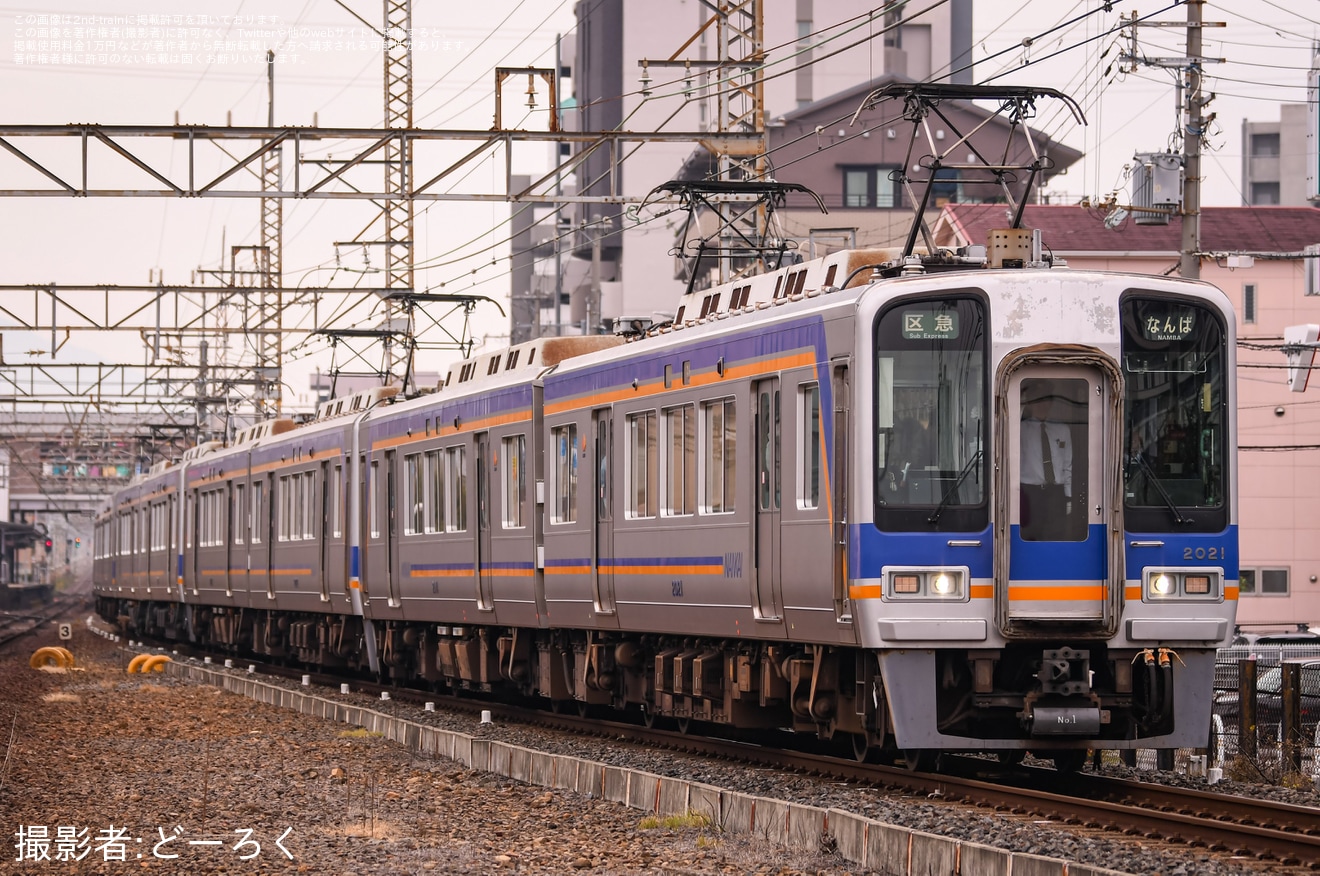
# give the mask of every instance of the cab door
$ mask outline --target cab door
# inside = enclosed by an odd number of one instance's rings
[[[1006,424],[1009,477],[1004,502],[1011,522],[1007,581],[1001,583],[1000,596],[1009,624],[1034,621],[1107,623],[1113,598],[1109,554],[1110,493],[1106,472],[1114,468],[1114,461],[1106,459],[1106,436],[1113,426],[1111,379],[1099,368],[1090,365],[1026,365],[1012,374],[1007,387]]]

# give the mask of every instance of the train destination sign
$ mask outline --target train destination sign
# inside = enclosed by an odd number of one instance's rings
[[[933,308],[926,310],[904,310],[902,316],[902,337],[906,340],[950,340],[958,337],[958,311],[951,309]]]
[[[1142,329],[1145,339],[1155,341],[1182,341],[1192,334],[1195,328],[1195,309],[1171,305],[1162,313],[1149,313],[1143,318]]]

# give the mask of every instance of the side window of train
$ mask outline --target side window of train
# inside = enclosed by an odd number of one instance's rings
[[[627,518],[652,518],[657,516],[658,502],[658,477],[657,416],[656,411],[647,411],[627,416],[628,435],[627,470],[625,477],[628,485]]]
[[[241,545],[245,543],[248,524],[247,506],[245,502],[246,498],[246,490],[245,485],[240,483],[234,485],[234,498],[233,505],[235,517],[235,528],[233,540],[234,545]]]
[[[502,481],[503,526],[507,529],[524,527],[524,509],[527,497],[527,487],[525,457],[525,436],[521,434],[504,438],[502,442],[504,473]]]
[[[283,475],[278,478],[276,489],[279,512],[277,516],[277,541],[286,542],[291,539],[290,527],[292,519],[292,494],[289,475]]]
[[[253,545],[262,544],[262,514],[264,491],[264,483],[258,480],[252,482],[252,502],[250,512],[250,540]]]
[[[448,481],[447,531],[460,532],[467,530],[467,475],[465,446],[460,445],[447,449],[448,464],[446,468]]]
[[[301,517],[304,540],[313,540],[317,538],[318,522],[316,512],[318,505],[316,501],[317,473],[314,469],[303,473],[303,483]]]
[[[694,405],[686,404],[665,409],[664,414],[666,452],[664,458],[665,478],[663,512],[665,516],[686,516],[694,514],[696,501],[696,422]]]
[[[701,447],[699,455],[700,479],[702,486],[701,509],[703,514],[718,514],[733,513],[736,509],[735,490],[737,428],[735,403],[733,399],[721,399],[702,403]]]
[[[378,460],[371,460],[369,474],[369,522],[370,538],[379,538],[381,533],[380,524],[381,519],[380,508],[380,496],[381,492],[379,464]]]
[[[330,490],[328,506],[330,515],[329,528],[332,537],[337,538],[342,537],[342,510],[344,498],[343,485],[343,466],[338,464],[332,468],[330,475],[331,480],[328,489]]]
[[[425,533],[445,532],[445,514],[447,499],[445,491],[446,480],[445,473],[445,452],[437,449],[426,452],[424,459],[425,495],[423,502],[425,509]]]
[[[550,467],[552,505],[550,518],[552,523],[571,523],[577,520],[578,470],[579,462],[578,428],[574,422],[566,425],[551,428],[552,461]]]
[[[406,510],[404,517],[404,535],[421,534],[424,530],[425,493],[424,466],[422,453],[414,453],[406,456],[404,461],[405,469],[403,502]]]
[[[821,488],[823,465],[823,434],[819,383],[812,383],[799,385],[798,446],[801,452],[796,474],[798,507],[802,509],[815,509],[821,505]]]
[[[198,548],[209,547],[211,543],[210,530],[211,509],[210,492],[199,492],[197,504],[198,522]]]

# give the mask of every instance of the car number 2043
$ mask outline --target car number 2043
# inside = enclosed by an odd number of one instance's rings
[[[1226,549],[1219,547],[1185,547],[1183,553],[1183,560],[1221,560],[1226,559]]]

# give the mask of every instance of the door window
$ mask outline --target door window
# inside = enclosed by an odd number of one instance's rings
[[[1019,516],[1021,537],[1025,541],[1083,541],[1087,539],[1088,438],[1090,384],[1085,378],[1023,378],[1020,383],[1019,480]]]

